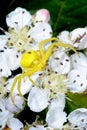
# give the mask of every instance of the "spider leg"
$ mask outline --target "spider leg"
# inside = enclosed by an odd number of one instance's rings
[[[38,69],[35,65],[35,69],[34,67],[26,72],[25,72],[21,74],[21,78],[25,78],[23,77],[29,76],[29,77],[35,73],[36,72],[40,70],[41,69]]]
[[[36,68],[33,68],[29,70],[27,71],[29,72],[23,72],[21,76],[21,78],[23,78],[27,76],[28,76],[28,78],[34,86],[38,87],[38,85],[34,82],[30,76],[39,70],[35,67]]]
[[[60,41],[55,37],[51,38],[49,38],[40,42],[39,45],[39,47],[40,53],[43,59],[44,59],[45,52],[42,46],[45,44],[49,43],[47,42],[55,41],[53,40]]]
[[[65,48],[69,48],[74,51],[74,52],[78,54],[78,53],[74,47],[69,44],[65,44],[60,41],[58,41],[58,43],[55,42],[51,44],[51,45],[48,49],[45,55],[46,55],[45,60],[47,61],[50,56],[52,53],[53,48],[55,47],[59,47],[60,46]]]
[[[10,90],[10,97],[13,104],[15,105],[12,95],[13,92],[16,84],[18,80],[18,78],[17,76],[14,80],[14,81]]]
[[[21,85],[21,74],[18,78],[18,91],[20,96],[25,100],[27,99],[25,98],[24,98],[23,94],[22,94],[20,89]]]
[[[28,76],[29,79],[34,86],[38,87],[38,85],[32,80],[30,76]]]

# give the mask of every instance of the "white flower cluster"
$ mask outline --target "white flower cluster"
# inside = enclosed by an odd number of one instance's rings
[[[0,130],[6,130],[4,129],[15,130],[87,130],[87,108],[79,108],[74,110],[68,114],[65,110],[66,104],[66,100],[70,100],[72,103],[72,100],[67,97],[67,92],[76,93],[85,93],[87,90],[87,56],[86,52],[87,44],[87,27],[82,28],[78,28],[70,32],[65,30],[59,34],[56,38],[52,38],[52,34],[53,32],[50,23],[50,14],[48,10],[44,9],[38,10],[35,14],[31,15],[30,12],[23,8],[17,7],[15,10],[8,14],[6,18],[6,22],[8,27],[8,32],[1,28],[4,34],[0,35],[0,60],[1,58],[0,67],[0,125]],[[36,119],[32,124],[27,123],[25,125],[17,118],[21,111],[25,111],[27,105],[32,112],[39,113],[46,109],[46,113],[44,113],[45,117],[44,121]],[[25,55],[22,65],[20,61],[23,57]],[[75,49],[77,53],[73,52],[69,53]],[[20,73],[16,70],[21,69]],[[14,76],[14,71],[16,73]]]

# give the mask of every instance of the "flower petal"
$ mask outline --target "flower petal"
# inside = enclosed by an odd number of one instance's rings
[[[40,125],[36,125],[38,126],[33,127],[35,126],[30,127],[29,130],[45,130],[47,129],[43,127],[45,126]]]
[[[87,128],[87,109],[85,108],[80,108],[78,109],[77,109],[71,112],[68,117],[68,121],[70,122],[72,127],[75,128],[73,127],[77,128],[75,127],[79,128],[79,129],[80,130],[80,129],[81,128],[85,128],[83,129]]]
[[[63,127],[64,122],[66,122],[66,113],[64,112],[63,111],[61,108],[57,108],[57,107],[53,109],[49,109],[49,111],[47,113],[46,117],[46,121],[48,124],[48,126],[56,129],[62,129]]]
[[[26,9],[19,7],[18,7],[13,11],[11,12],[7,15],[6,20],[7,25],[11,28],[13,28],[17,29],[17,30],[22,28],[23,27],[27,25],[28,26],[31,24],[31,20],[32,16],[31,15]]]
[[[72,68],[78,69],[84,71],[84,73],[87,73],[87,58],[83,53],[79,52],[79,55],[75,54],[74,53],[71,57],[71,60]]]
[[[12,112],[12,113],[17,113],[20,112],[21,110],[23,110],[24,106],[23,104],[24,104],[23,98],[17,95],[15,95],[13,96],[14,104],[13,103],[10,97],[8,97],[5,99],[5,106],[8,111]],[[15,104],[15,105],[14,105]]]
[[[65,31],[67,30],[63,31],[60,33],[59,34],[57,37],[63,42],[67,44],[71,44],[72,46],[72,42],[69,35],[69,31]]]
[[[60,74],[65,74],[69,72],[71,68],[70,65],[70,59],[65,52],[62,51],[64,50],[59,50],[55,52],[54,53],[50,59],[48,63],[52,70],[59,73]]]
[[[18,119],[14,118],[9,118],[7,122],[7,126],[12,130],[21,130],[19,129],[23,130],[23,125]]]
[[[4,35],[0,35],[0,50],[4,50],[6,48],[7,49],[6,43],[8,39],[8,36]]]
[[[8,65],[8,59],[6,53],[2,53],[4,52],[0,53],[0,60],[1,58],[0,66],[0,76],[7,77],[11,75],[11,71]]]
[[[87,81],[85,72],[77,69],[72,69],[74,70],[70,71],[67,77],[68,78],[67,82],[68,80],[67,85],[68,89],[72,92],[76,92],[80,93],[85,91],[87,86]]]
[[[29,94],[28,99],[28,105],[32,111],[36,112],[40,112],[46,108],[47,107],[49,98],[48,95],[47,91],[43,89],[40,89],[35,87],[33,88],[32,88]]]
[[[51,27],[48,23],[38,22],[40,23],[36,23],[34,27],[30,29],[29,34],[37,43],[41,41],[51,37],[52,35],[52,31]]]
[[[16,51],[14,47],[13,49],[6,49],[6,54],[8,61],[8,65],[11,71],[12,70],[16,70],[20,65],[20,59],[21,55],[17,52],[17,49]]]
[[[60,108],[63,110],[65,106],[65,95],[63,94],[58,94],[57,98],[56,98],[52,100],[50,105],[49,106],[50,109],[53,109],[54,107],[57,108],[55,107]]]
[[[76,41],[76,39],[83,35],[83,34],[87,32],[87,28],[77,28],[75,29],[71,32],[70,33],[71,40],[74,42]]]
[[[13,114],[9,112],[9,111],[5,109],[5,104],[4,100],[0,98],[0,129],[2,130],[6,125],[8,118],[13,116]]]

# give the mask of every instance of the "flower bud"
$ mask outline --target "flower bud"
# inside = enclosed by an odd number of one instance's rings
[[[34,21],[37,22],[37,21],[40,22],[47,22],[47,24],[50,20],[50,14],[48,10],[46,9],[41,9],[39,10],[38,10],[34,16]]]

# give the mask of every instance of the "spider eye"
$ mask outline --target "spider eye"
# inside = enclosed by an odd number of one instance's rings
[[[31,50],[29,51],[24,53],[21,58],[20,63],[22,67],[26,68],[30,67],[33,63],[34,61],[38,59],[38,56],[36,51]]]

